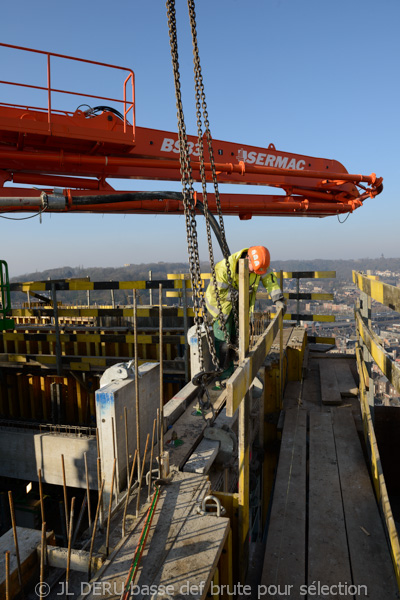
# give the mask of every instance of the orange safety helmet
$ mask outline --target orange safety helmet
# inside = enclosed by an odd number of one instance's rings
[[[249,248],[248,253],[249,260],[253,268],[254,273],[258,275],[264,275],[267,271],[270,264],[270,254],[267,248],[263,246],[254,246]]]

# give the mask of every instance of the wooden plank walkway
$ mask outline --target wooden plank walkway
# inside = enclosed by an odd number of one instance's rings
[[[370,598],[374,600],[391,600],[399,597],[389,549],[353,415],[354,405],[325,406],[323,388],[326,373],[336,374],[338,385],[335,394],[352,393],[353,383],[348,369],[326,356],[321,360],[311,360],[306,378],[303,383],[289,384],[284,402],[285,415],[280,454],[270,518],[261,581],[263,598],[284,598],[294,600],[317,598],[321,600]],[[343,371],[345,376],[342,382],[340,375]],[[321,377],[321,363],[324,375]]]

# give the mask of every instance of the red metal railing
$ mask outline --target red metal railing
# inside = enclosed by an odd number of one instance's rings
[[[48,52],[4,43],[0,43],[0,47],[38,54],[46,56],[47,72],[47,87],[39,86],[12,81],[0,80],[0,84],[9,85],[44,91],[47,92],[47,107],[40,107],[24,106],[24,108],[46,111],[48,116],[49,131],[51,131],[52,117],[52,112],[68,114],[73,114],[73,112],[56,110],[52,109],[52,93],[59,93],[66,94],[122,104],[123,106],[124,132],[132,131],[133,140],[135,137],[135,108],[134,85],[134,74],[132,70],[128,68],[101,62],[84,59],[71,56]],[[55,88],[51,87],[51,57],[83,63],[121,71],[128,73],[123,83],[123,98],[115,98],[81,92]],[[130,80],[131,86],[132,99],[127,91],[127,85]],[[128,115],[132,110],[132,123],[128,123]],[[15,104],[8,104],[0,102],[4,106],[22,106]]]

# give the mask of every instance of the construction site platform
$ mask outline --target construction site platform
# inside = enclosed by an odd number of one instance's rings
[[[287,598],[293,600],[304,598],[369,598],[376,600],[398,598],[396,581],[389,548],[369,472],[361,438],[362,424],[355,381],[357,376],[354,356],[333,354],[315,351],[327,348],[310,345],[308,360],[304,368],[302,381],[287,382],[283,402],[284,417],[278,466],[270,514],[261,582],[266,598]]]

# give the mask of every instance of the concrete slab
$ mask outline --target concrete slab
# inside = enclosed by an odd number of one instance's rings
[[[17,535],[22,575],[23,584],[26,585],[36,573],[39,566],[39,562],[37,552],[37,548],[41,542],[41,531],[26,528],[17,526]],[[12,529],[0,537],[0,598],[6,598],[5,587],[5,552],[10,551],[10,598],[15,598],[20,591],[20,586],[18,577],[17,560]],[[47,533],[47,544],[54,543],[54,536],[52,532]]]
[[[187,472],[203,474],[207,474],[213,463],[219,451],[220,443],[217,441],[207,439],[203,439],[199,444],[184,466],[182,471]]]

